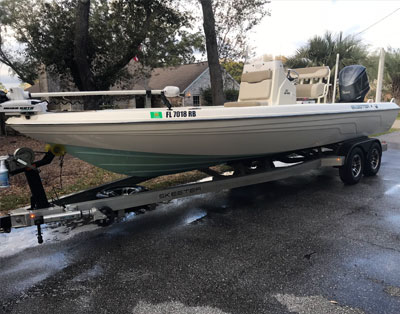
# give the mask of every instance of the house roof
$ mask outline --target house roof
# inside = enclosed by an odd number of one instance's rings
[[[168,86],[178,86],[181,92],[185,91],[201,74],[208,69],[208,62],[200,62],[198,63],[188,64],[171,67],[159,68],[155,68],[151,71],[149,79],[143,79],[138,82],[133,84],[133,86],[128,89],[137,90],[145,90],[149,89],[154,90],[161,90]],[[40,92],[40,80],[39,82],[27,89],[30,93]],[[111,90],[121,89],[116,85],[111,88]]]
[[[150,77],[146,84],[142,82],[135,84],[132,88],[133,90],[146,89],[159,90],[165,88],[165,86],[175,86],[179,87],[180,91],[183,91],[197,78],[208,68],[208,62],[202,62],[198,63],[181,65],[175,67],[157,68],[153,69],[151,73]]]

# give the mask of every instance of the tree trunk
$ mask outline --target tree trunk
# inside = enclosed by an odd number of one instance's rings
[[[224,101],[223,84],[221,67],[219,62],[218,49],[216,37],[215,26],[214,13],[213,13],[211,0],[200,0],[202,8],[203,14],[203,26],[206,39],[206,43],[208,63],[209,68],[211,85],[213,105],[217,105],[218,106],[223,105]]]
[[[96,89],[93,73],[90,68],[90,64],[88,60],[88,51],[89,29],[90,0],[79,0],[77,7],[75,31],[74,46],[74,64],[73,68],[76,70],[75,75],[79,76],[80,86],[77,87],[82,91],[95,91]],[[97,102],[95,98],[88,99],[85,103],[85,109],[97,109]]]

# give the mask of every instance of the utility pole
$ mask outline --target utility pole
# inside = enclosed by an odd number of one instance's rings
[[[378,70],[377,84],[376,93],[376,98],[375,102],[380,102],[381,100],[382,91],[383,79],[384,66],[385,52],[383,48],[381,48],[380,55]]]

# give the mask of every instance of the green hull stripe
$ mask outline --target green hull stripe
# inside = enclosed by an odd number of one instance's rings
[[[233,160],[242,159],[246,157],[218,156],[179,155],[169,154],[163,154],[136,152],[84,147],[65,145],[67,153],[98,167],[117,173],[133,176],[145,177],[150,176],[157,176],[207,167]]]

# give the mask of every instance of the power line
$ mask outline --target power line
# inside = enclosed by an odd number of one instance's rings
[[[356,36],[357,36],[363,33],[374,26],[381,22],[387,18],[392,15],[399,10],[400,10],[400,8],[395,9],[393,12],[392,12],[386,16],[382,18],[365,29],[355,35]]]

